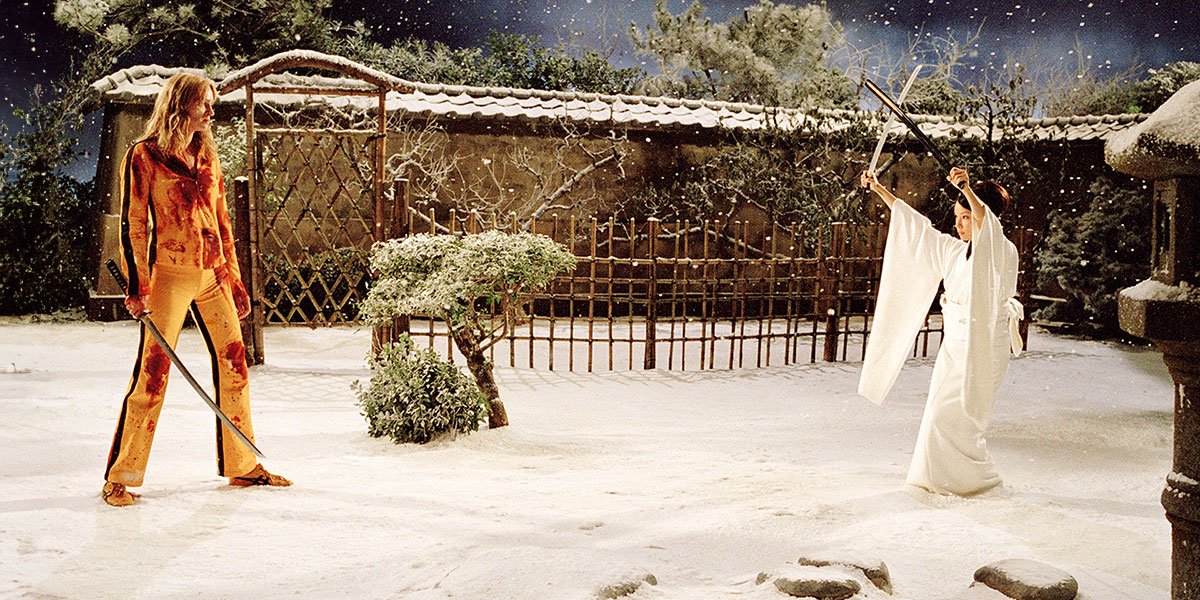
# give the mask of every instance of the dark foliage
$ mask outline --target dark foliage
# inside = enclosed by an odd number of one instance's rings
[[[92,186],[55,172],[36,172],[22,170],[17,177],[5,183],[0,193],[0,279],[0,314],[48,313],[82,306],[86,299],[85,261],[91,254],[92,225]]]
[[[335,250],[305,255],[293,265],[282,256],[263,254],[264,267],[269,274],[264,284],[265,298],[277,304],[277,308],[285,317],[297,310],[311,318],[315,315],[328,322],[352,322],[358,317],[360,301],[355,298],[366,298],[369,279],[369,258],[366,253],[355,248],[340,248]]]
[[[1056,284],[1068,295],[1068,302],[1053,305],[1040,311],[1039,318],[1072,323],[1079,333],[1100,336],[1122,336],[1117,322],[1116,295],[1119,290],[1135,284],[1149,275],[1151,233],[1150,228],[1149,193],[1144,184],[1130,180],[1116,182],[1101,176],[1090,187],[1091,201],[1085,210],[1058,212],[1051,221],[1050,230],[1041,250],[1035,257],[1040,285]]]

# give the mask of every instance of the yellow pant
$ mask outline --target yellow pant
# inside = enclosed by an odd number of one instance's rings
[[[152,321],[174,349],[189,306],[195,306],[194,317],[207,345],[211,361],[216,403],[229,418],[249,439],[254,440],[248,401],[248,375],[239,321],[228,286],[216,283],[214,271],[155,264],[151,277],[151,292],[144,302]],[[142,484],[171,366],[169,358],[143,324],[139,353],[117,426],[105,475],[107,481],[134,487]],[[217,420],[216,429],[218,474],[225,477],[245,475],[256,466],[255,455]],[[199,381],[201,375],[196,366],[189,365],[189,369]]]

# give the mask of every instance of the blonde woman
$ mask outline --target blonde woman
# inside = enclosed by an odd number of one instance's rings
[[[208,349],[213,366],[215,402],[249,439],[253,439],[248,399],[248,375],[239,321],[250,313],[249,299],[240,276],[227,209],[223,178],[210,128],[216,94],[214,83],[203,77],[182,72],[169,79],[158,96],[141,140],[132,145],[122,163],[121,257],[130,284],[124,305],[135,318],[146,313],[174,348],[189,306]],[[136,498],[127,488],[141,486],[168,379],[170,360],[143,325],[137,360],[121,411],[107,465],[102,498],[112,506],[131,506]],[[216,437],[218,474],[238,486],[288,486],[292,482],[266,471],[247,448],[218,421]]]

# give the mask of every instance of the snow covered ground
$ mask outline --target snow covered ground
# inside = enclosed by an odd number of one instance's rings
[[[587,599],[628,572],[650,572],[658,581],[629,596],[638,599],[783,598],[770,584],[755,585],[755,577],[808,553],[879,556],[889,566],[897,599],[935,600],[959,594],[981,565],[1012,557],[1053,564],[1077,577],[1084,600],[1158,600],[1170,597],[1170,531],[1158,499],[1170,466],[1172,385],[1158,352],[1034,333],[1027,353],[1013,362],[988,438],[1005,486],[973,499],[914,497],[902,490],[933,359],[912,359],[882,408],[854,395],[859,363],[823,363],[741,370],[569,373],[501,367],[497,378],[513,425],[416,447],[368,437],[349,383],[370,378],[363,364],[370,332],[352,329],[268,328],[265,366],[252,369],[251,390],[257,437],[268,467],[296,481],[291,489],[233,488],[215,474],[212,415],[181,378],[173,375],[140,503],[128,509],[111,509],[99,499],[102,471],[138,340],[134,323],[40,323],[8,318],[0,329],[0,598],[262,598]],[[199,335],[190,329],[183,334],[179,353],[199,376],[208,372]],[[876,590],[854,598],[888,598]]]

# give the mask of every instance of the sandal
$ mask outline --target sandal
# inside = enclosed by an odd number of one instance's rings
[[[284,487],[292,485],[291,481],[281,476],[269,473],[261,464],[256,464],[255,468],[248,473],[242,476],[229,478],[230,485],[243,487],[256,486],[263,486]]]
[[[138,495],[129,492],[123,484],[106,482],[102,490],[102,498],[108,505],[116,507],[121,507],[133,505]]]

